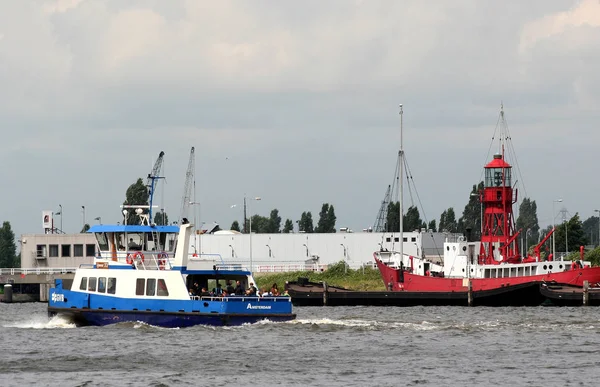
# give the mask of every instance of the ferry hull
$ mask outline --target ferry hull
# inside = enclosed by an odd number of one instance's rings
[[[281,322],[293,320],[297,316],[293,314],[219,314],[213,313],[209,314],[195,313],[165,312],[160,312],[101,310],[79,309],[48,308],[48,312],[49,316],[53,316],[58,315],[67,317],[79,326],[104,326],[118,323],[135,322],[141,322],[149,325],[168,328],[182,328],[191,327],[197,325],[220,326],[232,326],[255,323],[266,320],[274,322]]]
[[[529,283],[539,284],[543,282],[553,282],[581,287],[583,286],[583,282],[587,281],[591,284],[600,282],[600,267],[589,267],[573,270],[530,276],[522,276],[498,278],[450,278],[426,276],[413,274],[390,267],[375,257],[375,260],[384,282],[388,288],[391,283],[391,290],[395,291],[416,292],[461,292],[468,291],[468,285],[470,280],[473,291],[481,291],[497,289],[508,286]]]

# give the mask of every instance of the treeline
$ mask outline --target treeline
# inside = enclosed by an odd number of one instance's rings
[[[240,224],[236,219],[229,229],[246,233],[250,230],[251,223],[251,231],[255,233],[289,233],[294,231],[294,223],[290,218],[286,219],[282,229],[281,224],[281,218],[277,209],[272,209],[269,217],[265,217],[258,215],[251,215],[251,222],[247,220],[244,228],[240,230]],[[312,213],[309,211],[302,213],[300,219],[297,221],[299,232],[312,233],[336,233],[336,218],[334,206],[328,203],[324,203],[319,214],[319,219],[316,227],[314,227]]]

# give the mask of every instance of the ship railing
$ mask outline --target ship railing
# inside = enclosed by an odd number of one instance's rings
[[[291,302],[291,297],[287,296],[240,296],[232,295],[230,296],[190,296],[191,299],[197,301],[208,301],[231,302],[243,302],[254,301],[287,302]]]
[[[328,264],[308,264],[300,263],[298,264],[282,264],[258,265],[254,265],[255,271],[258,272],[282,272],[303,271],[307,271],[320,272],[324,271],[328,269]]]
[[[43,268],[37,267],[35,268],[0,268],[0,275],[29,275],[33,274],[37,275],[48,274],[61,274],[74,273],[77,268],[75,267],[51,268]]]

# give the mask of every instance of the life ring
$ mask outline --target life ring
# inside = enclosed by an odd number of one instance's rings
[[[166,252],[162,252],[160,253],[159,253],[157,257],[159,258],[157,259],[167,259],[168,257],[167,253]]]
[[[126,260],[127,264],[133,264],[134,256],[135,255],[130,253],[128,254],[127,255]]]
[[[166,262],[166,260],[162,259],[160,259],[158,260],[159,270],[165,270]]]
[[[133,259],[136,260],[141,261],[141,263],[144,263],[145,258],[143,253],[139,252],[137,252],[133,255]]]
[[[198,257],[198,255],[199,254],[195,253],[194,252],[193,257]]]

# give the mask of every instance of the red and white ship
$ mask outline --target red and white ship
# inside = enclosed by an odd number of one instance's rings
[[[436,263],[423,257],[411,256],[399,251],[378,251],[373,254],[384,282],[389,290],[408,292],[468,292],[470,285],[473,292],[500,289],[513,285],[536,284],[547,282],[583,286],[583,282],[588,280],[590,284],[600,283],[600,267],[591,267],[590,262],[582,261],[554,260],[551,253],[545,261],[540,256],[540,248],[552,235],[554,228],[534,249],[533,255],[524,256],[520,253],[517,240],[522,230],[515,230],[513,206],[517,201],[517,188],[513,189],[512,166],[504,159],[504,143],[501,142],[500,151],[485,167],[484,189],[478,194],[482,209],[482,224],[481,241],[470,241],[463,237],[459,237],[454,240],[447,239],[443,246],[444,254],[442,263]],[[402,221],[399,232],[402,233]],[[503,121],[503,110],[500,117]]]

